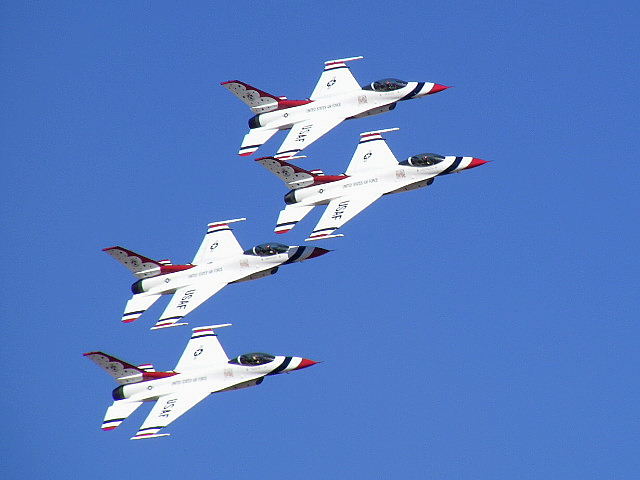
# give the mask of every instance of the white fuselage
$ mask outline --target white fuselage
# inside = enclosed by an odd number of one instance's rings
[[[362,117],[385,112],[393,108],[395,103],[403,99],[416,98],[427,95],[435,84],[428,82],[409,82],[406,86],[396,90],[381,92],[370,90],[362,90],[355,93],[351,92],[318,99],[306,104],[259,114],[258,119],[260,127],[283,130],[291,128],[294,124],[308,120],[318,115],[333,114],[338,118],[345,118]]]
[[[213,393],[225,390],[237,389],[257,385],[259,380],[268,374],[286,372],[296,369],[303,362],[301,357],[292,357],[276,356],[274,360],[266,364],[253,366],[225,363],[191,370],[163,378],[128,384],[118,387],[120,399],[133,402],[138,401],[153,401],[164,395],[170,395],[161,401],[166,401],[165,409],[170,410],[172,406],[171,394],[178,394],[182,391],[192,389]],[[286,359],[290,359],[287,366],[281,370],[274,372]]]
[[[216,282],[230,283],[243,280],[254,275],[258,278],[269,274],[269,271],[289,260],[296,248],[291,248],[289,252],[267,256],[262,256],[246,254],[234,256],[195,266],[188,269],[141,280],[140,286],[143,292],[150,295],[174,293],[176,289],[190,285],[197,281],[204,280]]]
[[[309,186],[295,190],[296,204],[314,206],[327,204],[334,199],[346,196],[356,196],[360,194],[377,194],[382,195],[407,191],[427,186],[433,178],[440,174],[457,172],[465,168],[470,164],[473,157],[462,157],[457,167],[447,172],[451,168],[458,157],[448,155],[444,160],[436,165],[428,166],[408,166],[399,164],[391,168],[374,169],[333,182]]]

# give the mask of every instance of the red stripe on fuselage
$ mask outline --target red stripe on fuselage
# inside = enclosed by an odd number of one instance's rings
[[[328,183],[337,181],[348,178],[350,176],[346,175],[318,175],[313,177],[314,183],[313,182],[314,185]]]
[[[279,100],[277,109],[280,110],[294,107],[307,104],[312,102],[312,100]]]
[[[194,267],[194,265],[190,264],[188,265],[160,265],[160,275],[165,274],[175,273],[176,272],[186,270]]]
[[[144,372],[143,375],[143,380],[149,380],[168,377],[173,376],[177,374],[177,372]]]

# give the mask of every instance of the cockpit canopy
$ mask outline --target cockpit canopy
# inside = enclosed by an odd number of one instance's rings
[[[245,254],[253,254],[259,256],[270,256],[285,253],[289,250],[289,246],[285,245],[275,242],[260,244],[245,252]]]
[[[254,352],[241,355],[235,358],[228,361],[228,363],[241,365],[248,366],[254,366],[263,365],[271,362],[275,360],[275,356],[267,353]]]
[[[441,155],[432,153],[424,153],[409,157],[408,159],[399,164],[419,167],[430,166],[435,165],[443,161],[445,157]]]
[[[408,82],[399,79],[391,78],[387,78],[385,79],[379,80],[362,87],[365,90],[371,90],[379,92],[384,92],[393,91],[407,86]]]

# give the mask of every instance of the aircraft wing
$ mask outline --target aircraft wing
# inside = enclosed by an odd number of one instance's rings
[[[313,117],[312,119],[298,122],[290,130],[275,156],[277,158],[285,158],[293,156],[317,140],[341,123],[345,118],[343,115],[329,114],[320,114]]]
[[[343,59],[331,60],[325,62],[324,70],[319,80],[310,97],[311,101],[320,98],[350,92],[361,90],[361,88],[350,71],[345,62],[360,59],[364,57],[360,56]]]
[[[315,228],[306,240],[306,241],[333,237],[342,235],[333,235],[334,231],[342,226],[382,196],[376,193],[370,194],[354,196],[345,196],[334,199],[327,205],[326,209]]]
[[[389,148],[381,133],[398,130],[398,128],[388,129],[361,133],[359,142],[349,165],[345,173],[347,175],[353,175],[363,171],[396,166],[398,163],[394,155]]]
[[[174,370],[178,372],[181,372],[216,363],[223,363],[228,361],[228,358],[222,347],[214,330],[214,329],[232,325],[230,324],[221,324],[223,325],[207,326],[193,328],[193,333],[185,349]]]
[[[187,323],[176,323],[216,293],[226,286],[228,282],[213,282],[209,280],[197,281],[190,285],[183,287],[177,289],[157,323],[151,329],[151,330],[175,326],[184,325]]]
[[[161,429],[167,426],[208,396],[211,393],[208,388],[204,389],[201,387],[192,387],[194,388],[182,389],[178,392],[160,396],[136,434],[130,439],[139,439],[160,437],[170,435],[165,433],[161,434],[158,433]]]
[[[193,264],[197,265],[210,262],[216,259],[236,255],[242,254],[243,250],[228,224],[240,221],[246,220],[246,218],[221,221],[208,224],[208,230],[192,262]]]

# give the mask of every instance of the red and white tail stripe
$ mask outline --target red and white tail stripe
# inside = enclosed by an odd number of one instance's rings
[[[383,140],[382,134],[387,132],[396,131],[400,128],[395,127],[393,128],[383,129],[374,131],[364,132],[360,134],[360,143],[362,143],[374,140]]]
[[[130,312],[123,314],[121,321],[125,323],[129,323],[134,321],[138,319],[142,314],[146,310],[141,310],[143,311]]]
[[[228,224],[247,220],[244,216],[243,218],[234,219],[221,221],[210,223],[209,222],[208,227],[207,234],[217,232],[215,231],[223,230],[228,228]]]
[[[315,233],[317,234],[312,233],[309,237],[304,240],[306,241],[310,241],[326,239],[333,238],[342,237],[345,235],[341,234],[333,234],[329,233]],[[335,232],[335,229],[331,230]]]
[[[177,317],[173,317],[166,319],[160,319],[150,330],[155,330],[165,328],[180,326],[186,325],[189,323],[183,322],[178,324],[178,320],[182,319],[184,317],[181,316]]]
[[[107,431],[112,430],[119,426],[124,420],[125,419],[113,419],[111,420],[104,420],[101,427],[102,430]]]
[[[256,152],[261,145],[250,145],[252,146],[241,147],[238,152],[238,155],[243,156],[249,156]]]
[[[219,324],[215,325],[207,326],[196,327],[192,329],[192,335],[191,339],[197,338],[205,334],[210,333],[214,333],[215,328],[216,329],[225,327],[233,325],[230,323],[223,324]]]
[[[338,67],[343,67],[345,62],[357,60],[365,58],[362,56],[354,56],[356,57],[351,57],[340,59],[328,60],[324,62],[325,66],[324,71],[329,70]]]
[[[288,160],[299,157],[296,155],[302,150],[298,149],[292,149],[294,150],[289,150],[281,152],[277,152],[273,157],[277,159],[286,159]]]
[[[162,427],[149,427],[147,428],[143,428],[138,431],[135,436],[131,437],[131,440],[143,439],[148,438],[154,438],[166,436],[171,435],[167,433],[162,434],[158,434]]]

